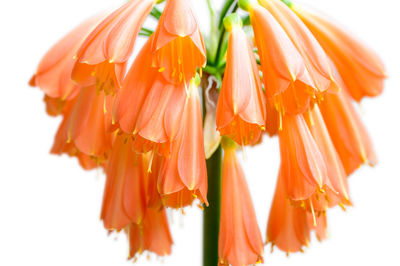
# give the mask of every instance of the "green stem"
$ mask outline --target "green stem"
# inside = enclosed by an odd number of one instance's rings
[[[204,212],[203,223],[203,266],[214,266],[218,265],[219,258],[218,255],[218,244],[219,226],[220,214],[221,192],[221,158],[222,150],[220,146],[215,152],[210,159],[207,160],[208,188],[208,195],[209,207],[205,208]]]

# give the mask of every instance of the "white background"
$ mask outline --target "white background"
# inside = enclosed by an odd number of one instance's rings
[[[0,265],[8,266],[15,265],[132,265],[126,260],[128,248],[125,236],[114,234],[108,237],[99,218],[105,176],[96,171],[84,172],[74,159],[48,155],[60,118],[49,118],[45,113],[42,92],[27,85],[40,59],[50,46],[81,21],[96,12],[121,4],[123,0],[2,0],[0,11],[0,87]],[[361,105],[364,120],[374,141],[380,162],[374,169],[364,167],[349,179],[354,206],[345,213],[338,209],[329,211],[330,238],[321,244],[314,239],[304,254],[294,254],[288,258],[280,251],[269,254],[269,246],[265,250],[265,265],[325,265],[400,265],[399,253],[400,225],[400,173],[399,169],[400,133],[400,76],[399,2],[395,0],[330,0],[302,1],[315,7],[334,18],[366,42],[379,53],[385,62],[390,76],[382,96],[371,100],[364,100]],[[276,178],[279,161],[277,139],[265,139],[264,144],[254,149],[247,149],[247,160],[244,164],[260,227],[265,239],[265,229]],[[137,265],[201,265],[201,239],[202,217],[201,211],[194,207],[187,210],[184,216],[177,212],[173,214],[172,231],[174,240],[173,253],[169,258],[161,259],[151,255],[149,261],[144,254]],[[196,12],[203,29],[207,29],[208,21],[204,0],[195,0]]]

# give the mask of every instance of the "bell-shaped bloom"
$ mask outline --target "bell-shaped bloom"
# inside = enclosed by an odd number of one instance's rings
[[[130,245],[129,258],[134,258],[138,252],[140,254],[144,251],[149,251],[154,253],[159,256],[163,256],[167,255],[171,253],[171,247],[173,242],[169,228],[168,221],[165,209],[159,210],[160,209],[147,208],[145,216],[143,221],[140,225],[133,223],[127,227],[127,233]]]
[[[52,47],[45,55],[40,62],[35,74],[30,81],[30,86],[36,86],[43,90],[46,96],[46,102],[48,109],[53,115],[60,114],[65,101],[68,101],[72,99],[79,93],[81,86],[74,83],[71,79],[71,75],[74,62],[73,57],[86,37],[95,26],[100,22],[104,15],[98,15],[84,22],[78,26]]]
[[[304,115],[304,116],[311,133],[322,155],[327,169],[327,183],[330,185],[326,187],[325,196],[320,198],[318,196],[313,198],[313,204],[316,209],[326,209],[325,205],[328,207],[332,207],[339,204],[344,204],[349,205],[350,203],[348,191],[347,178],[344,168],[335,148],[318,107],[319,106],[313,106],[315,107]],[[319,204],[321,207],[317,207]]]
[[[101,161],[106,159],[111,149],[111,134],[107,133],[107,127],[111,122],[111,116],[112,96],[106,96],[104,92],[97,93],[95,87],[85,87],[87,88],[82,88],[73,107],[68,119],[68,124],[66,129],[67,139],[67,143],[73,143],[81,152],[99,159]]]
[[[259,72],[253,50],[239,22],[231,22],[232,25],[226,25],[230,33],[228,44],[226,68],[218,101],[216,117],[217,129],[220,131],[221,135],[225,135],[231,138],[241,145],[254,144],[259,140],[262,131],[265,127],[266,113],[265,98],[260,79]]]
[[[144,45],[135,59],[122,84],[122,86],[115,98],[112,114],[112,121],[113,125],[128,134],[132,134],[135,129],[137,120],[141,109],[153,83],[154,83],[154,78],[157,74],[157,69],[151,67],[151,51],[150,51],[152,39],[152,35]]]
[[[377,161],[369,135],[353,105],[350,97],[345,89],[342,89],[336,93],[330,93],[326,94],[323,101],[319,105],[320,109],[332,141],[341,160],[347,175],[349,175],[362,165],[367,162],[371,165],[375,165]]]
[[[95,84],[98,91],[104,90],[107,94],[111,93],[120,88],[122,79],[124,76],[126,63],[131,55],[133,50],[136,39],[148,14],[150,13],[155,3],[155,0],[131,0],[110,14],[103,20],[96,27],[83,42],[79,50],[75,56],[76,60],[72,74],[72,79],[81,85],[86,86]]]
[[[172,144],[171,152],[169,156],[163,160],[158,179],[158,189],[160,194],[166,197],[167,205],[172,207],[179,208],[184,206],[188,202],[192,201],[193,197],[197,197],[203,203],[208,205],[207,198],[207,173],[206,169],[202,120],[202,115],[197,85],[193,78],[189,86],[189,93],[186,97],[180,123],[180,127],[176,134],[178,135]],[[167,203],[169,199],[171,204]]]
[[[372,97],[378,95],[382,92],[384,80],[386,76],[384,64],[376,54],[369,48],[354,37],[353,35],[326,18],[304,9],[296,5],[292,5],[292,9],[297,14],[310,30],[334,63],[348,90],[353,99],[360,101],[363,97],[368,96]]]
[[[238,266],[255,264],[262,261],[263,249],[263,244],[261,234],[257,222],[249,190],[246,182],[244,173],[236,156],[236,144],[231,139],[223,138],[222,143],[224,150],[224,158],[222,168],[221,212],[219,238],[219,255],[220,265],[227,265]]]
[[[171,149],[171,144],[175,139],[182,123],[183,110],[188,97],[184,83],[177,84],[169,83],[165,80],[163,76],[159,74],[156,77],[143,103],[138,115],[134,131],[135,139],[134,146],[136,151],[141,152],[147,152],[151,150],[168,157]]]
[[[281,113],[295,114],[304,112],[307,108],[313,95],[313,88],[314,84],[311,79],[305,64],[305,61],[283,28],[268,10],[255,3],[249,7],[250,16],[260,60],[266,94],[269,104]]]
[[[59,155],[64,154],[77,158],[81,166],[86,170],[90,170],[101,165],[101,162],[94,158],[86,154],[81,152],[72,142],[68,142],[67,131],[68,126],[69,118],[73,109],[76,99],[66,102],[62,105],[63,107],[62,111],[59,112],[63,114],[63,118],[54,139],[54,143],[50,153]],[[54,107],[49,107],[50,106],[54,105],[55,98],[47,98],[46,105],[54,111]]]
[[[158,24],[152,43],[151,51],[153,55],[153,61],[152,65],[158,69],[163,75],[166,80],[173,83],[189,82],[191,78],[195,75],[197,69],[205,65],[206,61],[206,51],[204,42],[198,24],[191,7],[189,1],[183,0],[167,0],[165,7]]]
[[[337,86],[334,79],[332,70],[330,66],[330,60],[321,46],[307,27],[286,4],[279,0],[259,0],[260,4],[269,11],[286,33],[301,56],[313,84],[314,92],[315,96],[319,97],[321,93],[329,89],[336,89]]]
[[[105,167],[105,171],[107,179],[106,181],[103,199],[103,204],[101,216],[105,227],[109,230],[120,230],[132,223],[140,224],[145,214],[147,201],[146,200],[145,175],[147,172],[144,165],[143,159],[141,154],[137,154],[132,150],[131,137],[127,135],[122,134],[116,136],[114,141],[111,155]]]
[[[288,253],[301,251],[304,246],[308,246],[310,239],[310,229],[308,223],[308,216],[306,210],[292,205],[290,199],[287,198],[286,186],[280,171],[278,178],[274,196],[269,216],[267,230],[267,242],[271,243],[272,246],[277,246],[279,249]]]
[[[281,167],[280,174],[285,183],[288,196],[291,200],[298,201],[304,201],[310,199],[316,191],[321,191],[327,183],[327,170],[323,156],[318,146],[310,132],[302,115],[285,115],[282,120],[282,130],[279,131],[279,136],[281,160]]]

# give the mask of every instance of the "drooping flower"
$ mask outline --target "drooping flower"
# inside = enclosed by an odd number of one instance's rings
[[[386,77],[384,64],[377,55],[369,48],[358,40],[351,34],[331,21],[326,18],[304,9],[297,5],[292,4],[291,8],[301,19],[313,34],[328,55],[333,61],[349,92],[353,99],[360,101],[363,97],[368,96],[373,97],[379,95],[383,90],[383,84]]]
[[[152,35],[144,45],[135,59],[122,84],[122,86],[115,98],[112,114],[112,122],[115,128],[119,128],[124,132],[131,135],[135,131],[136,125],[140,111],[149,92],[154,82],[154,78],[157,74],[157,69],[151,67],[151,44],[153,37]]]
[[[127,135],[122,134],[115,136],[113,147],[110,157],[105,167],[105,171],[107,179],[106,181],[103,199],[103,203],[101,217],[104,223],[105,228],[109,230],[115,230],[119,231],[132,223],[141,224],[145,215],[147,203],[145,182],[146,178],[145,176],[147,172],[145,168],[144,162],[141,154],[137,154],[132,150],[131,137]]]
[[[76,82],[84,86],[96,84],[96,89],[99,91],[103,90],[107,93],[113,93],[120,88],[125,72],[126,63],[132,53],[136,39],[148,14],[151,12],[156,0],[131,0],[109,15],[102,21],[97,26],[88,36],[84,41],[81,46],[75,57],[76,59],[72,74],[72,79]]]
[[[208,205],[207,198],[207,173],[206,169],[202,125],[202,116],[198,91],[198,79],[192,79],[189,86],[189,93],[186,97],[178,131],[176,133],[176,138],[172,144],[170,156],[164,159],[161,164],[161,168],[158,179],[158,191],[164,197],[166,205],[171,207],[180,208],[185,206],[185,202],[190,204],[195,196],[203,203]]]
[[[88,87],[82,88],[68,118],[68,124],[66,129],[67,139],[67,143],[72,143],[82,152],[96,158],[100,161],[106,160],[111,149],[111,134],[107,133],[107,128],[111,121],[111,112],[112,100],[113,100],[111,95],[106,96],[104,92],[97,93],[93,85],[92,87]]]
[[[195,75],[197,68],[203,67],[206,62],[206,51],[204,42],[198,24],[191,7],[189,1],[183,0],[167,0],[166,5],[159,21],[158,26],[154,34],[154,38],[152,42],[151,51],[153,55],[152,65],[158,69],[163,75],[166,80],[173,83],[189,82],[191,78]]]
[[[272,246],[277,246],[279,249],[288,253],[302,251],[303,246],[308,246],[310,239],[310,229],[309,229],[307,212],[302,208],[294,206],[287,197],[285,182],[280,171],[278,178],[274,196],[270,211],[267,229],[267,242],[271,243]]]
[[[320,151],[317,144],[312,136],[302,115],[285,115],[282,120],[282,130],[279,131],[279,137],[281,160],[281,167],[280,174],[284,182],[288,196],[292,201],[303,201],[310,200],[313,195],[316,191],[322,191],[327,182],[327,170],[323,156]]]
[[[305,61],[283,28],[268,10],[255,3],[248,7],[260,59],[265,90],[269,105],[281,113],[295,114],[304,112],[309,105],[314,92],[313,88],[314,84],[311,79],[305,64]]]
[[[317,97],[320,97],[320,94],[330,89],[336,90],[337,88],[336,82],[330,64],[330,60],[321,46],[306,26],[289,7],[279,0],[259,0],[260,4],[271,13],[271,14],[285,31],[288,36],[301,56],[313,84],[315,90],[313,94]]]
[[[222,135],[227,135],[241,145],[254,144],[259,140],[262,131],[265,127],[266,113],[264,94],[259,76],[259,72],[253,50],[241,25],[241,20],[236,13],[225,19],[226,27],[230,33],[228,44],[226,68],[218,101],[216,117],[217,128]]]
[[[30,81],[30,86],[36,86],[43,90],[46,96],[53,99],[53,103],[58,100],[58,104],[72,99],[79,93],[81,86],[74,83],[71,79],[71,75],[74,62],[73,57],[86,37],[90,32],[104,17],[104,15],[98,15],[82,23],[64,37],[51,48],[45,55],[40,62],[35,74]]]
[[[71,113],[74,105],[76,101],[76,98],[70,101],[64,102],[63,106],[62,111],[58,110],[56,111],[63,114],[63,118],[61,123],[58,129],[54,139],[54,143],[50,153],[60,155],[64,153],[77,158],[79,162],[83,169],[90,170],[96,167],[101,166],[101,162],[95,158],[91,157],[91,156],[81,152],[74,143],[68,142],[67,131],[69,119]],[[52,98],[47,102],[47,106],[53,105],[56,98]]]
[[[171,248],[173,241],[170,232],[167,218],[165,209],[159,210],[160,209],[147,208],[143,223],[139,224],[133,223],[127,227],[126,233],[127,232],[130,245],[129,258],[134,258],[137,253],[141,254],[142,252],[147,250],[156,254],[160,256],[164,256],[171,253]]]
[[[243,171],[236,157],[236,144],[231,140],[224,137],[222,140],[222,146],[224,149],[224,157],[222,170],[221,212],[219,238],[219,265],[226,265],[239,266],[246,265],[255,264],[262,261],[263,249],[263,244],[261,234],[258,226],[254,209]]]
[[[181,119],[187,96],[186,88],[184,83],[177,84],[169,83],[166,81],[162,75],[158,74],[155,79],[145,99],[137,117],[135,128],[133,132],[135,136],[135,140],[134,144],[135,148],[138,152],[147,152],[152,150],[168,157],[171,150],[171,144],[175,139],[181,125]]]
[[[378,162],[369,135],[351,101],[350,97],[345,89],[342,89],[336,93],[329,93],[325,95],[324,99],[319,105],[320,110],[335,148],[341,160],[347,175],[349,175],[359,168],[362,164],[367,163],[374,165]]]
[[[323,157],[326,166],[327,174],[327,183],[330,185],[326,187],[325,196],[320,198],[313,198],[313,204],[315,208],[320,210],[340,204],[341,205],[350,205],[350,201],[348,189],[347,178],[344,168],[331,139],[321,114],[317,105],[304,115],[306,121],[309,129]]]

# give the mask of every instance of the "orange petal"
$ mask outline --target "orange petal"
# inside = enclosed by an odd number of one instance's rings
[[[234,25],[231,31],[228,44],[227,59],[226,69],[217,106],[217,115],[216,120],[218,129],[222,135],[227,135],[241,145],[252,144],[258,141],[262,130],[265,126],[266,112],[265,100],[259,76],[258,69],[252,48],[244,31],[238,25]]]
[[[255,213],[243,171],[236,157],[235,148],[224,148],[224,156],[222,176],[221,212],[219,238],[219,249],[220,265],[226,265],[239,266],[244,265],[255,264],[262,260],[263,248],[262,237],[257,222]]]
[[[163,74],[164,78],[173,83],[189,82],[196,72],[197,68],[201,68],[206,62],[206,54],[205,45],[196,19],[188,1],[180,0],[168,0],[159,22],[158,26],[154,34],[154,39],[152,44],[153,64]]]
[[[369,48],[354,37],[354,35],[325,18],[294,5],[292,8],[307,26],[335,64],[339,73],[343,80],[350,94],[356,101],[360,101],[365,96],[378,96],[383,90],[383,82],[386,76],[384,64],[378,56]]]
[[[55,98],[70,99],[74,97],[80,88],[71,79],[72,68],[75,62],[73,58],[83,41],[92,29],[104,18],[104,14],[89,19],[81,24],[68,34],[51,48],[42,59],[37,69],[36,73],[29,83],[33,86],[37,86],[43,90],[49,97]]]
[[[336,93],[330,93],[326,94],[323,101],[319,105],[323,117],[333,143],[338,153],[347,174],[348,175],[355,171],[361,165],[367,162],[371,165],[376,164],[377,160],[376,156],[374,152],[372,143],[368,135],[368,133],[362,122],[351,101],[350,97],[346,91],[343,89]]]
[[[142,225],[132,224],[127,227],[127,232],[129,239],[130,246],[129,257],[131,258],[135,257],[136,253],[141,253],[147,250],[153,252],[159,256],[163,256],[167,255],[171,253],[171,248],[173,241],[170,232],[167,218],[165,210],[152,209],[148,208],[146,211],[146,215]]]
[[[304,24],[288,6],[279,0],[260,0],[260,4],[269,11],[285,31],[302,57],[308,72],[313,83],[313,87],[317,90],[316,93],[320,93],[325,91],[331,87],[336,87],[330,66],[330,62],[328,57],[318,42],[309,30]]]
[[[324,159],[304,120],[304,118],[300,115],[291,116],[286,114],[283,118],[283,126],[281,131],[279,131],[279,135],[281,159],[281,175],[286,185],[286,189],[289,197],[293,200],[304,200],[309,199],[316,190],[323,187],[327,179],[327,171]]]
[[[119,231],[131,223],[135,223],[139,224],[142,220],[144,216],[146,205],[146,200],[144,182],[144,173],[142,155],[138,155],[133,152],[131,148],[131,140],[128,135],[117,136],[113,144],[113,149],[105,169],[107,179],[103,199],[103,204],[101,217],[103,220],[105,228]]]
[[[272,245],[276,245],[280,250],[287,252],[296,252],[301,251],[303,246],[307,246],[310,240],[310,230],[308,224],[306,211],[298,207],[292,206],[290,201],[287,197],[285,182],[280,172],[276,186],[275,193],[268,220],[267,235],[267,241],[272,243]]]

